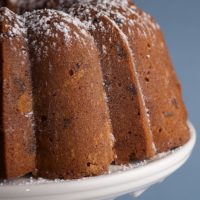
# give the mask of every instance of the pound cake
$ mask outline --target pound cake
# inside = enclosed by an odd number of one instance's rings
[[[189,130],[187,124],[187,112],[182,99],[181,87],[178,81],[170,59],[164,39],[159,26],[152,17],[142,11],[133,3],[127,0],[86,0],[82,1],[74,0],[12,1],[4,1],[0,10],[0,38],[1,96],[0,175],[0,179],[8,179],[22,176],[31,173],[36,177],[40,177],[52,179],[58,178],[67,179],[98,175],[107,172],[110,164],[127,164],[132,161],[149,159],[159,153],[171,150],[184,144],[189,140]]]

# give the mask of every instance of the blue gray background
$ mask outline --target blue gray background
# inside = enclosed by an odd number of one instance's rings
[[[190,119],[196,127],[197,133],[200,129],[200,56],[200,0],[175,0],[171,1],[167,0],[135,0],[134,2],[140,7],[155,17],[161,26],[164,33],[177,74],[182,84],[184,95],[184,99],[189,112]],[[161,184],[156,185],[143,194],[138,200],[200,200],[200,148],[199,141],[197,141],[196,147],[191,158],[184,167],[183,167]],[[128,196],[117,199],[120,200],[129,200],[134,199]]]

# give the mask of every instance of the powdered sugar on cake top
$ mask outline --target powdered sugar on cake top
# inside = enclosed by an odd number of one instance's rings
[[[141,11],[134,5],[130,5],[127,0],[120,1],[120,0],[109,1],[107,0],[99,0],[95,1],[91,0],[84,0],[82,1],[78,1],[79,4],[76,4],[69,9],[69,13],[73,16],[79,15],[79,18],[86,18],[88,19],[82,21],[87,29],[95,29],[94,17],[92,12],[95,12],[97,17],[103,16],[107,16],[112,18],[115,23],[120,27],[124,24],[130,25],[129,29],[134,26],[137,27],[138,34],[142,37],[147,37],[147,34],[152,36],[153,38],[154,36],[154,31],[160,28],[158,24],[154,21],[150,15],[146,13]],[[61,9],[65,10],[65,6]]]
[[[8,9],[3,7],[1,8],[0,9],[0,23],[5,24],[5,26],[2,33],[0,33],[0,39],[4,37],[15,37],[23,35],[26,33],[26,29],[24,25],[24,21],[22,17],[17,15]]]
[[[14,38],[12,37],[22,36],[22,34],[25,39],[27,36],[27,29],[31,29],[35,34],[40,35],[47,36],[58,37],[58,34],[55,33],[58,32],[62,33],[66,42],[70,40],[72,29],[68,24],[73,24],[78,30],[79,28],[80,35],[84,35],[88,37],[89,34],[88,34],[80,20],[73,18],[69,15],[61,11],[52,10],[48,9],[48,10],[44,9],[44,10],[28,12],[21,16],[18,15],[6,8],[0,8],[0,23],[3,23],[4,25],[3,33],[0,34],[0,38],[2,38],[6,37],[10,39]]]
[[[26,19],[26,26],[30,28],[34,32],[39,35],[44,35],[52,37],[57,37],[59,36],[55,33],[58,32],[62,33],[65,39],[65,42],[69,40],[72,34],[70,33],[72,29],[69,24],[73,24],[75,26],[80,29],[80,33],[87,35],[88,33],[85,31],[83,26],[81,22],[77,19],[72,18],[71,16],[61,11],[49,10],[39,10],[41,11],[36,11],[25,13],[23,17]]]

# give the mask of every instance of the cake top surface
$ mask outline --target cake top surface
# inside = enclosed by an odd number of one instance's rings
[[[105,0],[75,0],[70,0],[66,2],[62,0],[59,0],[60,11],[45,9],[39,11],[33,10],[35,11],[25,13],[25,14],[20,16],[16,15],[7,9],[1,7],[1,10],[0,21],[3,21],[3,17],[7,17],[11,22],[14,17],[17,21],[14,26],[10,32],[11,35],[19,33],[24,30],[22,24],[27,18],[36,20],[30,20],[36,22],[35,25],[35,30],[37,29],[37,25],[43,25],[43,29],[47,29],[45,34],[48,34],[50,26],[53,24],[48,24],[50,18],[58,16],[63,20],[75,24],[75,26],[81,27],[80,31],[84,32],[86,30],[95,29],[94,16],[94,12],[96,13],[96,17],[105,16],[113,19],[117,26],[122,26],[125,24],[131,27],[137,24],[138,28],[137,28],[141,36],[145,37],[147,32],[151,33],[154,30],[159,29],[159,25],[153,20],[151,16],[140,10],[132,3],[127,0],[111,0],[113,1]],[[58,29],[66,34],[68,33],[67,26],[65,29],[63,26],[63,22],[60,23],[56,22],[53,25],[57,26]],[[16,3],[20,6],[27,2],[24,0],[11,0],[11,3]],[[74,17],[77,13],[82,18],[87,15],[87,19],[80,21],[78,18]],[[66,9],[70,3],[70,1],[72,5],[67,11],[70,15],[66,14]],[[43,4],[46,0],[37,1],[31,0],[37,3]],[[31,25],[31,21],[25,24]],[[44,11],[47,14],[44,17]],[[43,17],[39,17],[39,15],[43,15]],[[16,25],[20,23],[20,27]],[[74,5],[73,2],[77,2]],[[142,30],[148,30],[146,31],[140,31]]]
[[[53,10],[47,9],[43,9],[45,10],[37,10],[30,12],[25,13],[22,17],[27,21],[27,27],[30,27],[39,34],[51,35],[50,31],[52,28],[53,27],[57,29],[57,30],[61,32],[66,36],[68,35],[69,37],[70,26],[66,24],[72,24],[78,28],[80,29],[81,33],[86,35],[88,34],[85,30],[83,25],[80,21],[79,19],[71,17],[71,16],[67,14],[62,11]]]
[[[78,0],[75,5],[74,3],[69,9],[66,10],[71,14],[69,15],[76,16],[76,15],[85,20],[82,20],[87,29],[96,29],[95,25],[94,20],[95,17],[107,16],[115,22],[117,26],[121,27],[125,25],[130,27],[137,26],[141,36],[146,37],[146,32],[152,35],[154,35],[152,33],[156,30],[161,28],[159,26],[150,15],[142,11],[131,2],[127,0],[111,0],[113,1],[105,0],[84,0],[82,1]],[[61,9],[65,10],[65,2],[61,7]],[[94,17],[94,12],[96,16]],[[146,31],[141,31],[143,30],[148,30]]]
[[[1,8],[0,9],[0,23],[5,23],[5,31],[4,29],[2,33],[0,33],[0,39],[6,37],[14,37],[18,36],[22,34],[25,34],[26,30],[24,26],[24,21],[22,17],[17,15],[13,12],[8,9],[8,8],[3,7]]]
[[[51,9],[35,10],[31,12],[27,12],[23,15],[18,15],[8,9],[8,8],[3,7],[1,8],[0,9],[0,21],[1,23],[5,23],[6,30],[5,31],[10,38],[14,37],[19,36],[26,33],[27,29],[30,28],[36,33],[40,35],[49,36],[53,36],[53,33],[51,32],[52,28],[53,28],[62,33],[63,33],[66,39],[70,37],[69,33],[72,28],[68,24],[72,24],[75,26],[80,30],[80,34],[87,35],[88,35],[87,31],[85,29],[83,24],[78,18],[74,18],[67,14],[62,11],[52,10]],[[1,33],[0,38],[6,37],[5,33]]]

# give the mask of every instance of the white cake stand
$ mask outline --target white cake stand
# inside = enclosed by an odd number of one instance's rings
[[[30,178],[17,180],[8,182],[4,182],[0,184],[0,199],[2,200],[6,199],[13,200],[112,200],[122,195],[130,194],[136,197],[140,195],[151,186],[162,181],[174,172],[184,164],[190,156],[195,144],[196,138],[196,133],[193,125],[189,123],[191,131],[191,138],[189,142],[182,147],[167,153],[158,155],[157,157],[149,161],[145,161],[140,163],[133,163],[126,167],[115,166],[111,166],[109,174],[96,177],[86,178],[78,180],[62,181],[58,180],[52,181],[48,181],[43,179],[35,180]]]

